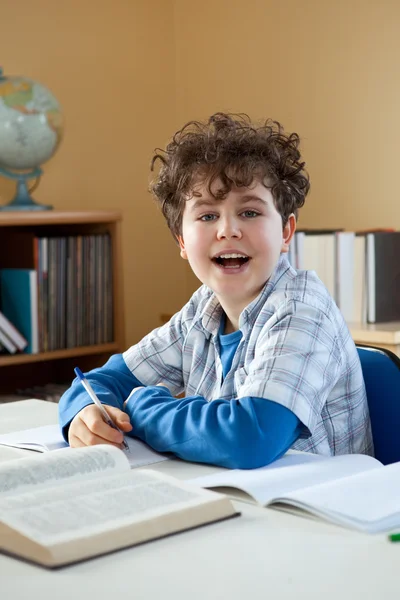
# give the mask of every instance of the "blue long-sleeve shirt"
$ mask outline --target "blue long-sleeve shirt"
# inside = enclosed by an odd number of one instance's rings
[[[292,270],[283,254],[259,295],[240,313],[238,336],[244,335],[237,346],[226,336],[220,336],[224,311],[213,291],[203,284],[186,304],[167,324],[154,330],[121,355],[113,357],[103,368],[92,371],[87,375],[102,401],[121,408],[132,389],[142,382],[148,389],[135,392],[126,409],[132,421],[133,433],[155,448],[173,452],[182,458],[231,467],[255,467],[271,462],[290,447],[326,455],[353,452],[371,454],[373,450],[370,424],[362,372],[356,348],[340,312],[325,288],[313,272]],[[71,419],[90,401],[81,385],[76,381],[60,402],[60,418],[65,434]],[[224,369],[225,341],[229,342],[233,359],[229,373]],[[159,383],[166,383],[171,392],[155,387]],[[186,393],[186,399],[174,398],[182,392]]]
[[[274,402],[259,398],[246,398],[227,400],[214,400],[210,402],[199,396],[175,399],[165,387],[149,386],[134,393],[125,406],[133,427],[130,434],[144,441],[156,450],[162,452],[171,452],[182,459],[233,468],[256,468],[267,464],[278,458],[288,450],[300,434],[300,421],[289,409]],[[121,409],[132,389],[143,385],[131,372],[126,365],[122,355],[113,355],[103,367],[93,370],[86,375],[101,402]],[[81,409],[92,402],[76,378],[71,387],[62,397],[59,404],[60,423],[66,440],[70,422]]]

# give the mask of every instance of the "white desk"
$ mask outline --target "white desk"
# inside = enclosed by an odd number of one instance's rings
[[[242,503],[237,503],[243,515],[236,519],[200,528],[55,571],[49,571],[0,554],[0,600],[107,600],[169,600],[226,599],[233,600],[298,600],[359,600],[396,599],[400,592],[400,544],[390,544],[384,536],[368,536],[316,521]],[[56,422],[57,406],[35,399],[0,406],[0,433]],[[181,478],[193,477],[211,471],[208,467],[175,461],[166,461],[153,467]],[[25,451],[0,447],[0,460],[18,459]]]

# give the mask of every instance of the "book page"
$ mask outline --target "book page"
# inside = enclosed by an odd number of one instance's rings
[[[395,463],[376,469],[367,471],[334,481],[318,485],[284,495],[276,502],[286,502],[320,516],[326,516],[329,520],[370,532],[389,530],[400,527],[400,463]]]
[[[112,531],[130,524],[194,506],[220,500],[220,496],[211,492],[197,489],[168,475],[150,471],[129,471],[102,478],[71,483],[52,489],[50,495],[48,490],[39,490],[7,498],[0,499],[0,513],[2,522],[40,544],[49,546],[91,536],[101,532]]]
[[[109,445],[98,445],[89,447],[72,449],[68,448],[52,453],[38,455],[0,464],[0,499],[10,496],[14,498],[27,491],[45,488],[48,495],[48,488],[63,485],[68,481],[84,481],[98,477],[105,474],[129,469],[129,463],[124,453],[116,447]]]
[[[59,425],[55,424],[28,429],[0,435],[0,445],[25,449],[40,452],[44,452],[57,450],[69,447],[62,436]],[[129,451],[125,452],[131,467],[134,468],[160,462],[169,458],[155,451],[142,441],[125,435],[125,440],[128,445]]]
[[[381,463],[372,457],[357,454],[328,457],[308,453],[288,454],[265,467],[251,470],[230,470],[219,473],[189,480],[193,483],[202,487],[212,488],[217,487],[233,487],[244,491],[260,504],[265,506],[273,499],[286,493],[329,481],[334,480],[367,470],[382,467]]]
[[[0,445],[26,449],[41,452],[50,451],[68,447],[68,445],[62,436],[60,429],[58,425],[45,425],[47,426],[42,426],[13,432],[0,435]]]

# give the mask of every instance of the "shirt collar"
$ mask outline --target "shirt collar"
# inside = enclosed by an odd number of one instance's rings
[[[239,327],[245,336],[249,330],[251,330],[260,312],[266,301],[278,282],[285,273],[291,269],[290,265],[285,254],[281,254],[273,272],[258,296],[242,311],[239,320]],[[203,327],[208,333],[214,336],[218,335],[223,310],[216,296],[214,292],[206,303],[202,312],[199,316]]]

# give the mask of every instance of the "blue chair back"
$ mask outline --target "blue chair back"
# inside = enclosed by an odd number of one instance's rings
[[[384,464],[400,461],[400,359],[393,353],[383,348],[362,346],[356,345],[360,359],[365,383],[370,416],[375,453],[375,457]]]

